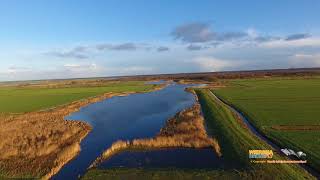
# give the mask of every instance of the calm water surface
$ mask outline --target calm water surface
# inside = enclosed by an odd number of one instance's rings
[[[194,96],[183,89],[191,85],[182,85],[172,84],[161,90],[153,92],[132,95],[120,97],[113,97],[109,99],[89,105],[80,109],[80,111],[73,114],[66,119],[73,120],[81,120],[90,124],[94,128],[85,139],[81,143],[81,152],[76,158],[64,166],[57,175],[52,178],[54,179],[77,179],[78,175],[83,175],[92,162],[106,149],[111,146],[112,143],[120,139],[125,140],[131,140],[137,138],[146,138],[155,136],[165,124],[166,120],[174,115],[178,112],[193,105],[195,101]]]
[[[232,167],[224,162],[223,158],[218,157],[214,152],[212,148],[201,149],[183,148],[175,148],[173,149],[150,150],[130,151],[125,151],[117,154],[102,163],[98,168],[112,168],[121,167],[134,168],[138,167],[153,168],[188,168],[197,169],[201,168],[210,169],[227,169]]]

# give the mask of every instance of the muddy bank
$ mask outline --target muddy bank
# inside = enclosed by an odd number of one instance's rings
[[[137,92],[130,92],[126,93],[106,93],[100,96],[90,98],[73,102],[67,105],[64,105],[43,111],[33,112],[17,115],[12,115],[4,114],[0,115],[0,177],[34,177],[48,179],[58,172],[64,165],[78,155],[80,151],[80,143],[88,134],[92,128],[87,123],[78,121],[71,121],[65,120],[65,117],[79,110],[80,108],[99,101],[116,96],[125,96]],[[153,90],[158,90],[164,87],[164,86],[158,86]]]
[[[218,156],[221,156],[220,147],[216,139],[212,138],[207,135],[206,130],[204,124],[204,120],[201,114],[200,106],[197,101],[194,106],[178,113],[172,118],[167,121],[165,125],[160,131],[158,135],[153,138],[137,139],[130,141],[119,140],[112,144],[112,146],[102,153],[103,154],[94,161],[90,168],[97,167],[101,163],[120,151],[134,149],[143,149],[166,148],[173,148],[177,147],[190,148],[206,148],[211,147],[215,151]]]

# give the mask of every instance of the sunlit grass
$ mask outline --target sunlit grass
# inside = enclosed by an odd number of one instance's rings
[[[142,82],[136,81],[134,82],[127,82],[107,83],[100,86],[85,86],[79,87],[75,86],[67,87],[28,87],[0,87],[0,112],[5,113],[18,113],[27,112],[45,109],[68,103],[78,100],[98,95],[109,92],[130,92],[135,91],[139,92],[151,90],[155,85],[147,85]]]
[[[276,130],[272,129],[272,126],[277,125],[285,125],[289,126],[296,125],[296,126],[303,125],[320,125],[320,113],[319,109],[320,105],[320,78],[302,79],[290,79],[272,78],[269,79],[233,80],[228,82],[228,87],[214,90],[216,94],[246,114],[250,120],[260,131],[264,133],[275,142],[284,148],[290,148],[299,151],[303,151],[307,154],[307,158],[313,167],[320,171],[320,130],[290,130]]]

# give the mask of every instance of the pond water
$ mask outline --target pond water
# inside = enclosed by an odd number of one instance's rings
[[[119,153],[111,157],[107,160],[100,164],[99,168],[115,168],[120,167],[135,168],[139,167],[150,168],[188,168],[197,169],[201,168],[208,169],[227,169],[233,167],[227,164],[226,164],[224,160],[216,155],[212,148],[199,149],[185,148],[176,148],[172,149],[145,150],[138,150],[134,151],[132,150]]]
[[[134,94],[127,96],[114,97],[87,106],[80,109],[80,110],[65,118],[69,120],[81,120],[90,124],[93,128],[89,134],[81,143],[81,151],[78,156],[63,167],[52,179],[77,179],[78,175],[83,175],[92,162],[106,149],[111,146],[112,143],[120,139],[125,140],[131,140],[137,138],[146,138],[155,136],[164,125],[167,119],[173,116],[178,112],[186,108],[190,107],[195,103],[195,99],[193,95],[185,91],[185,87],[189,87],[192,85],[185,85],[171,84],[162,90],[146,93]]]

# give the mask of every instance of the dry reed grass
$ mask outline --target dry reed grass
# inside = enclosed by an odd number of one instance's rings
[[[107,93],[100,96],[74,102],[68,105],[61,106],[56,108],[44,111],[26,113],[19,115],[0,115],[0,173],[5,176],[10,177],[24,177],[28,176],[35,177],[39,177],[44,179],[48,179],[60,170],[62,166],[76,156],[80,150],[80,142],[89,132],[91,128],[88,124],[78,121],[68,121],[63,118],[84,106],[116,95],[120,95],[120,93]]]

